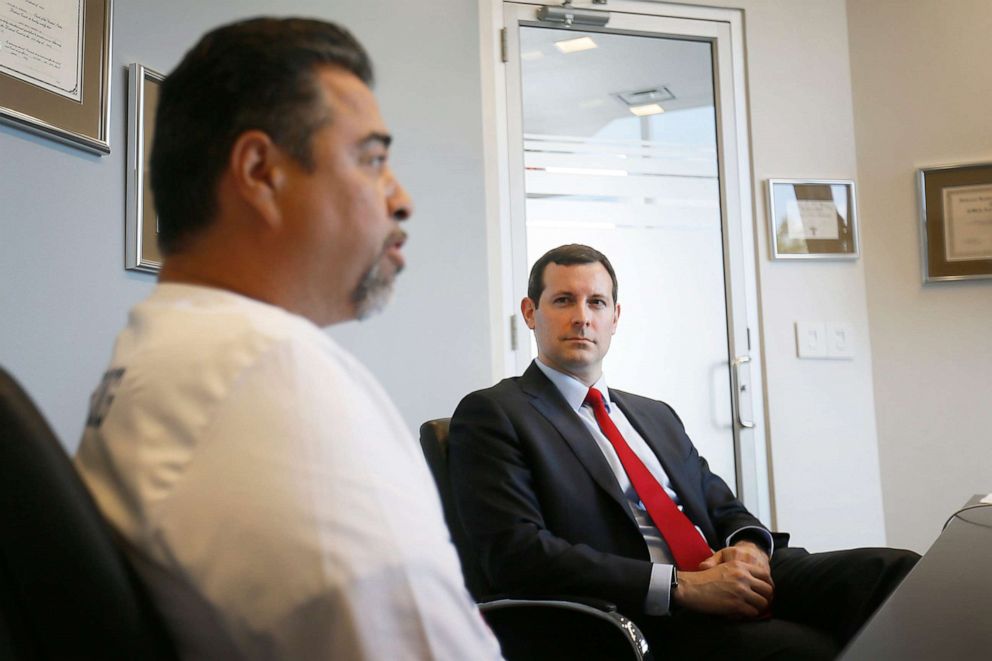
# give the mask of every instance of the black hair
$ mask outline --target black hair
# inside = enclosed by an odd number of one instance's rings
[[[542,255],[533,265],[529,276],[527,294],[536,308],[539,304],[540,297],[545,287],[544,280],[544,272],[550,263],[566,266],[579,264],[598,263],[602,264],[611,278],[613,303],[616,304],[618,293],[618,282],[613,267],[609,260],[604,254],[593,248],[582,244],[567,244],[555,248]]]
[[[373,78],[372,65],[362,45],[345,29],[332,23],[307,19],[256,18],[217,28],[201,38],[162,84],[156,113],[155,132],[150,162],[151,182],[158,219],[160,251],[166,256],[182,250],[188,239],[211,223],[217,211],[216,189],[237,137],[248,130],[261,130],[307,170],[313,169],[311,142],[312,134],[332,120],[316,78],[321,65],[341,67],[371,86]]]

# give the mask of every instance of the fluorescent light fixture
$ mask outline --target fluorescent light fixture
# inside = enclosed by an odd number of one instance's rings
[[[663,113],[664,109],[658,103],[653,103],[637,106],[633,106],[629,108],[630,112],[637,116],[641,117],[646,116]]]
[[[555,42],[555,46],[563,53],[568,54],[597,48],[597,45],[591,37],[586,36],[577,38],[559,41]]]
[[[661,85],[653,88],[640,89],[616,93],[615,96],[629,107],[653,103],[660,103],[673,100],[676,98],[670,89],[668,85]]]
[[[521,60],[528,61],[532,61],[537,60],[543,58],[543,52],[539,50],[535,50],[533,51],[521,52]]]
[[[627,170],[613,169],[590,168],[574,167],[567,167],[549,166],[544,168],[545,172],[556,174],[568,174],[598,176],[612,176],[619,177],[628,175]]]

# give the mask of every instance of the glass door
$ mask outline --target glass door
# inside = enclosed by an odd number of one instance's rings
[[[727,151],[728,129],[736,134],[729,86],[721,96],[719,37],[730,37],[725,24],[603,12],[606,26],[556,24],[539,20],[536,7],[507,4],[508,102],[519,103],[519,119],[508,122],[511,159],[521,170],[511,181],[514,280],[520,300],[530,265],[547,250],[563,243],[586,243],[607,254],[618,274],[622,319],[604,368],[611,386],[669,402],[685,422],[688,433],[711,467],[760,512],[755,459],[744,278],[734,271],[745,267],[739,227],[750,214],[728,212],[728,203],[738,204],[739,170],[726,167],[728,156],[737,161],[736,145]],[[523,370],[537,350],[525,342],[518,344],[517,368]]]

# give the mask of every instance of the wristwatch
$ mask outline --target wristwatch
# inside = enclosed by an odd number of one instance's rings
[[[672,592],[677,588],[679,584],[678,577],[678,572],[677,568],[673,566],[672,569],[670,589],[670,592]]]

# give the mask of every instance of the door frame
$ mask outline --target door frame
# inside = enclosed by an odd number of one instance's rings
[[[706,29],[689,35],[714,42],[715,101],[717,108],[721,204],[728,311],[729,354],[745,361],[730,367],[734,389],[745,384],[747,391],[734,405],[734,431],[738,492],[745,505],[768,525],[775,525],[771,504],[763,367],[758,296],[756,245],[750,155],[743,20],[743,10],[671,4],[649,0],[611,0],[605,5],[586,0],[573,0],[572,7],[620,14],[697,21]],[[510,137],[522,135],[519,89],[509,91],[508,82],[519,81],[519,61],[504,63],[503,54],[517,44],[515,31],[501,32],[512,20],[510,6],[526,11],[562,4],[546,0],[479,0],[484,146],[489,307],[491,338],[491,376],[494,381],[520,373],[521,353],[529,354],[529,340],[519,316],[519,299],[525,283],[515,282],[514,273],[526,269],[526,239],[513,231],[514,218],[523,218],[523,146],[511,143]],[[749,429],[742,422],[754,423]]]

